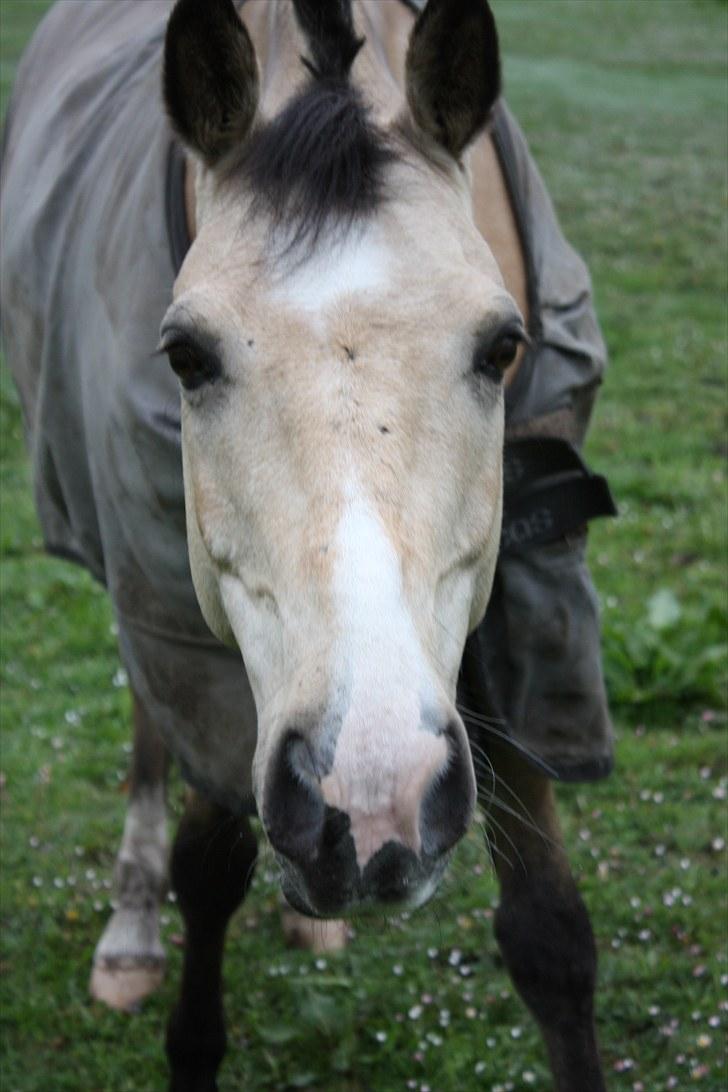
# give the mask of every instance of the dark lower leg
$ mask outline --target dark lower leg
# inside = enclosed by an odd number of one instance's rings
[[[489,813],[489,830],[494,861],[501,887],[501,900],[495,922],[496,937],[514,984],[539,1023],[547,1046],[557,1092],[602,1092],[605,1088],[595,1035],[593,1002],[596,976],[596,950],[589,915],[575,885],[562,844],[551,784],[504,747],[494,747],[490,754],[495,773],[495,799],[491,800],[492,785],[484,784],[483,801]],[[502,784],[509,786],[521,801],[520,806]],[[510,814],[500,804],[522,814],[522,818]]]
[[[229,919],[244,897],[252,877],[256,856],[256,840],[247,819],[235,817],[191,793],[175,842],[172,858],[171,877],[186,927],[186,939],[182,985],[179,1001],[169,1021],[167,1032],[167,1053],[171,1066],[171,1092],[215,1092],[216,1074],[225,1051],[226,1041],[222,1000],[222,962],[225,933]]]

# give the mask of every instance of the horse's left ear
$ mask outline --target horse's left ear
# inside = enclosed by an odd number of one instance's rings
[[[416,125],[457,159],[486,123],[494,103],[500,92],[500,66],[498,40],[494,19],[487,0],[428,0],[427,5],[418,18],[411,35],[406,58],[406,91],[409,108]]]
[[[211,167],[245,138],[253,122],[258,103],[259,91],[258,67],[253,44],[231,0],[178,0],[168,22],[165,40],[163,85],[166,108],[171,121],[183,141]]]

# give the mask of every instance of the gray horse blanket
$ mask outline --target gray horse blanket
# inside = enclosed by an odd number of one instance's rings
[[[254,741],[241,735],[240,704],[251,700],[241,660],[209,634],[195,597],[187,559],[177,383],[165,361],[155,356],[160,321],[171,299],[173,281],[186,247],[180,158],[161,103],[159,68],[169,0],[63,0],[43,19],[19,67],[4,134],[2,166],[2,332],[5,354],[20,392],[41,527],[48,550],[79,562],[108,587],[119,627],[121,652],[131,680],[192,782],[231,809],[245,806]],[[506,731],[560,777],[600,777],[611,767],[611,732],[601,676],[596,608],[580,542],[514,555],[500,566],[501,618],[513,645],[509,665],[490,665],[496,676],[508,670]],[[496,115],[495,136],[527,255],[535,343],[507,399],[508,431],[566,436],[580,442],[605,364],[605,350],[593,312],[588,271],[561,234],[549,197],[517,125],[503,104]],[[516,632],[532,599],[547,631],[541,637]],[[554,632],[553,596],[570,625]],[[563,708],[550,697],[559,688],[570,697]],[[539,663],[545,640],[549,653],[546,677]]]

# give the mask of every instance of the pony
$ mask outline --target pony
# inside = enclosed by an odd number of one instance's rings
[[[589,919],[567,864],[549,777],[475,708],[469,735],[456,701],[465,643],[485,615],[501,541],[505,389],[517,373],[529,335],[529,301],[520,239],[488,130],[501,89],[496,27],[487,0],[430,0],[414,21],[402,5],[364,0],[279,0],[236,7],[231,0],[177,0],[161,39],[144,39],[140,73],[120,66],[116,89],[153,88],[163,54],[163,96],[178,143],[167,170],[183,178],[189,239],[169,298],[158,225],[144,223],[156,272],[139,274],[139,255],[117,223],[133,189],[132,170],[162,155],[137,107],[133,153],[120,157],[105,131],[117,103],[105,100],[90,123],[115,174],[94,204],[93,163],[54,177],[52,158],[41,174],[56,204],[77,193],[74,215],[92,239],[95,293],[78,289],[71,313],[94,347],[75,377],[56,368],[45,378],[26,361],[67,353],[56,325],[37,319],[44,285],[31,283],[22,260],[28,238],[6,217],[4,334],[46,490],[38,499],[48,544],[80,559],[110,587],[134,699],[135,738],[129,811],[117,868],[119,906],[96,952],[93,992],[111,1003],[125,1004],[155,987],[163,964],[156,914],[166,875],[164,780],[168,751],[177,756],[191,789],[171,853],[170,876],[186,926],[183,980],[166,1038],[173,1092],[211,1092],[226,1048],[220,976],[226,926],[249,887],[258,847],[246,810],[253,804],[280,868],[284,897],[302,915],[321,919],[422,906],[433,894],[482,797],[501,894],[494,930],[513,981],[542,1029],[558,1092],[600,1092],[604,1086],[594,1027],[595,944]],[[87,40],[79,33],[77,66],[53,92],[58,102],[83,110]],[[43,265],[73,283],[93,258],[81,247],[64,247]],[[166,358],[179,391],[179,417],[148,340],[148,311],[160,322],[157,354]],[[12,111],[7,150],[22,175],[24,115]],[[124,5],[130,41],[161,7]],[[109,364],[105,347],[115,338],[128,355]],[[184,501],[175,493],[181,444]],[[102,23],[117,5],[93,4]],[[67,408],[62,426],[50,424],[59,403]]]

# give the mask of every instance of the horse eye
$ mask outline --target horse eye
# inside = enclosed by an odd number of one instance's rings
[[[220,376],[221,372],[220,367],[216,360],[204,355],[188,344],[184,343],[169,346],[166,350],[170,364],[185,390],[190,391],[196,390],[208,383],[214,383]]]
[[[489,355],[490,363],[500,369],[505,370],[514,360],[517,354],[519,346],[519,339],[512,335],[506,335],[497,342]]]
[[[508,332],[502,335],[485,349],[476,352],[474,363],[474,370],[479,374],[483,374],[496,382],[501,382],[506,369],[515,360],[522,338],[518,333]]]

